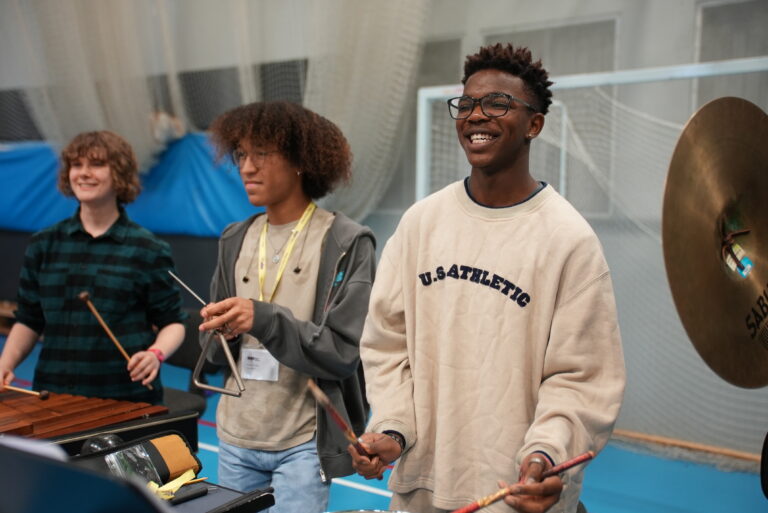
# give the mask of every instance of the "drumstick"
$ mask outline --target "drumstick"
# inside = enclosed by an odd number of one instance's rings
[[[594,451],[588,451],[572,459],[553,467],[542,474],[542,480],[548,477],[559,474],[575,466],[590,460],[595,457]]]
[[[47,400],[49,397],[49,393],[47,390],[37,391],[30,390],[14,386],[8,385],[3,385],[3,389],[22,393],[37,396],[42,400]]]
[[[122,354],[126,361],[130,361],[130,357],[110,329],[93,304],[90,299],[90,295],[87,291],[83,291],[78,294],[78,298],[85,303],[97,320],[108,336]],[[146,386],[149,390],[153,390],[151,383],[144,386]]]
[[[184,486],[197,483],[200,482],[202,482],[208,479],[208,477],[202,477],[200,478],[193,479],[191,480],[186,482],[181,486]]]
[[[345,436],[355,448],[359,454],[370,458],[371,456],[360,443],[353,431],[334,407],[327,396],[317,385],[312,379],[308,379],[308,385],[309,389],[315,398],[325,409],[343,432]]]
[[[471,504],[453,511],[452,513],[471,513],[477,510],[501,499],[507,495],[513,493],[513,490],[520,484],[516,484],[503,488],[492,494],[477,500]],[[554,467],[542,473],[542,480],[546,478],[560,473],[582,463],[594,458],[595,454],[593,451],[589,451],[574,458]]]

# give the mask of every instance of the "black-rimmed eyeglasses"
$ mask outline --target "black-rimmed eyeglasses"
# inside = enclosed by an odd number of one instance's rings
[[[468,118],[471,114],[476,104],[479,103],[483,114],[489,117],[500,117],[505,115],[508,111],[512,102],[518,102],[534,112],[538,112],[537,109],[527,102],[519,98],[503,93],[492,93],[480,98],[476,98],[469,96],[463,96],[452,98],[447,101],[451,117],[458,120]]]

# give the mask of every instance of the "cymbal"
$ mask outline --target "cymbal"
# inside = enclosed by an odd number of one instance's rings
[[[714,372],[729,383],[746,388],[758,388],[768,384],[768,116],[757,106],[743,99],[727,97],[709,102],[693,115],[684,128],[672,157],[665,187],[662,216],[662,242],[667,275],[675,305],[684,327],[697,352]]]

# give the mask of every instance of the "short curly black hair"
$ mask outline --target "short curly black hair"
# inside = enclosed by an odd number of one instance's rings
[[[549,80],[548,72],[542,67],[541,60],[533,61],[531,51],[526,47],[515,47],[510,43],[504,45],[499,43],[483,47],[475,54],[467,56],[464,66],[464,75],[462,79],[462,84],[466,83],[470,76],[479,71],[487,69],[494,69],[506,72],[518,77],[524,82],[526,90],[536,98],[535,102],[538,112],[546,114],[552,102],[552,93],[548,88],[554,83]]]
[[[230,110],[214,120],[209,129],[219,158],[231,155],[245,140],[254,146],[274,145],[290,162],[302,171],[302,189],[309,198],[316,199],[324,197],[340,183],[350,181],[352,155],[348,142],[339,128],[332,122],[316,113],[297,104],[283,101],[253,103]]]

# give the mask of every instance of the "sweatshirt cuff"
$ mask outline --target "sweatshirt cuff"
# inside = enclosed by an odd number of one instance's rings
[[[415,444],[417,439],[415,431],[409,428],[403,423],[401,421],[393,420],[382,420],[373,424],[369,424],[365,431],[369,432],[380,433],[395,432],[401,435],[404,440],[403,452],[404,452]]]
[[[273,328],[275,308],[275,305],[265,302],[256,300],[252,300],[254,314],[252,327],[249,333],[261,341],[269,336],[270,332]]]
[[[397,431],[393,430],[384,430],[383,434],[387,435],[397,442],[401,449],[401,454],[405,450],[406,444],[406,440],[403,434]]]
[[[540,454],[546,457],[550,464],[554,467],[555,465],[555,463],[551,456],[545,452],[541,450],[536,450],[538,451],[535,451],[531,454]]]

